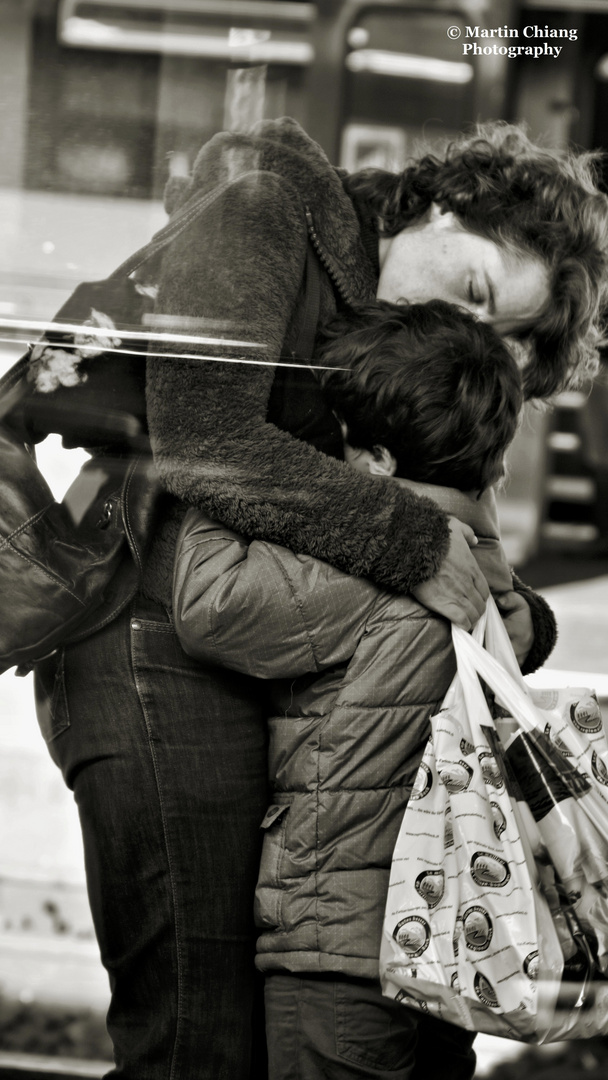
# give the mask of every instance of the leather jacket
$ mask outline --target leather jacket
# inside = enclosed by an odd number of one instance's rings
[[[100,491],[89,512],[97,521],[100,529],[111,522],[117,525],[121,522],[125,537],[125,555],[116,573],[106,588],[100,603],[78,627],[77,631],[67,639],[67,644],[84,639],[110,623],[129,604],[140,588],[146,551],[162,506],[163,493],[151,455],[141,453],[130,462],[120,484],[114,476]]]

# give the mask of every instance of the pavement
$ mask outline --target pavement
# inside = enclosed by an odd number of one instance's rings
[[[585,685],[592,685],[608,705],[608,573],[597,573],[606,566],[605,561],[579,559],[576,563],[571,559],[569,565],[571,571],[576,567],[579,578],[537,588],[550,604],[556,616],[558,628],[558,638],[556,646],[537,679],[551,681],[554,672],[561,673],[562,680],[572,673],[585,673]],[[521,576],[534,587],[534,569],[528,576],[525,567],[521,571]]]

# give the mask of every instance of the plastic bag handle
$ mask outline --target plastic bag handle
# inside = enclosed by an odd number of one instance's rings
[[[490,676],[481,673],[475,661],[475,657],[481,658],[480,662],[484,664],[487,658],[494,661],[495,666],[492,670],[495,675],[499,673],[507,675],[525,697],[529,698],[529,690],[521,674],[515,654],[498,608],[490,594],[484,612],[469,635],[462,630],[455,634],[457,628],[453,627],[453,639],[458,669],[456,680],[460,682],[469,716],[484,715],[484,723],[493,724],[478,677],[480,673],[485,681],[494,689]],[[513,704],[512,693],[507,701],[501,700],[500,691],[494,690],[502,705],[511,711]],[[476,647],[476,652],[470,657],[467,652],[468,644],[472,642]]]
[[[503,666],[527,694],[528,690],[502,617],[491,594],[486,605],[485,617],[486,621],[485,648]]]
[[[459,673],[466,688],[467,676],[472,676],[474,681],[478,681],[475,677],[480,676],[493,691],[499,703],[511,712],[516,710],[518,720],[527,732],[538,730],[539,725],[536,709],[522,679],[517,680],[505,670],[501,663],[467,633],[456,626],[452,626],[452,635]]]
[[[473,628],[471,634],[475,640],[481,645],[483,645],[485,639],[487,627],[489,604],[489,600],[484,611]]]

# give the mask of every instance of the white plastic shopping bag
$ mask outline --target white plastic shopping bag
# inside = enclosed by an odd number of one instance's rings
[[[514,686],[505,683],[503,669],[511,647],[500,616],[492,603],[487,612],[486,650],[481,649],[463,633],[461,666],[470,664],[469,673],[477,672],[492,689],[500,706],[495,721],[502,749],[503,761],[533,819],[527,831],[541,849],[536,853],[544,863],[547,855],[554,869],[567,906],[593,937],[593,948],[598,969],[603,974],[608,973],[608,746],[600,709],[595,694],[587,688],[543,691],[530,690],[518,673]]]
[[[532,1042],[581,1037],[608,1031],[608,983],[587,982],[608,957],[605,899],[608,876],[608,791],[602,775],[608,756],[598,736],[592,745],[580,727],[598,725],[591,692],[539,696],[528,689],[521,676],[500,616],[491,600],[487,614],[473,636],[453,628],[458,674],[439,713],[431,721],[432,735],[423,758],[394,853],[380,958],[384,993],[462,1027]],[[594,956],[573,908],[577,890],[586,897],[583,913],[593,932]],[[500,705],[495,722],[480,682],[480,674]],[[567,822],[568,843],[556,843]],[[479,645],[486,631],[486,650]]]

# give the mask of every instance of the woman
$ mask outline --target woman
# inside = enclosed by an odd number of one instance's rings
[[[189,361],[171,355],[148,358],[148,419],[155,460],[166,494],[144,566],[140,593],[109,626],[38,667],[38,696],[50,706],[51,751],[75,794],[82,822],[91,905],[100,947],[113,987],[108,1022],[121,1078],[238,1080],[249,1075],[254,941],[252,906],[267,793],[264,683],[195,663],[180,650],[169,618],[174,544],[187,505],[195,505],[242,534],[279,543],[399,592],[412,592],[423,605],[468,628],[482,611],[488,587],[470,551],[473,531],[407,488],[357,474],[329,456],[341,457],[340,430],[323,405],[312,373],[290,365],[306,313],[304,275],[309,237],[324,268],[320,289],[320,320],[341,305],[372,298],[455,301],[527,344],[527,396],[548,396],[595,364],[608,249],[608,201],[597,192],[588,160],[540,151],[514,128],[494,127],[453,147],[444,161],[426,157],[400,174],[339,174],[295,121],[262,123],[251,135],[220,134],[202,149],[190,180],[169,185],[168,211],[208,191],[215,201],[165,255],[158,282],[157,325],[193,335]],[[506,622],[527,671],[543,662],[554,643],[554,622],[541,600],[516,581],[502,601]],[[195,336],[225,338],[227,344],[197,346]]]

